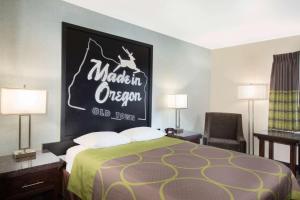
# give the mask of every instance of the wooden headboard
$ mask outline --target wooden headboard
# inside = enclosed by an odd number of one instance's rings
[[[90,132],[101,131],[114,131],[119,132],[129,128],[143,126],[151,126],[152,75],[152,53],[153,49],[152,45],[81,27],[66,23],[62,23],[62,77],[61,100],[61,142],[56,143],[44,144],[43,148],[51,151],[56,154],[64,154],[67,148],[75,144],[71,141],[75,138]]]

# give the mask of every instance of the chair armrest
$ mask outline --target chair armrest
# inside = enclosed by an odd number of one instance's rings
[[[244,153],[246,153],[246,142],[243,136],[239,136],[237,139],[240,144],[240,151]]]

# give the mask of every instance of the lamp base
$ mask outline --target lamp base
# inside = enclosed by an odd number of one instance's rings
[[[16,161],[20,161],[34,159],[36,158],[36,151],[33,149],[24,149],[20,150],[17,150],[13,152],[13,156]]]
[[[175,130],[176,134],[180,134],[183,133],[183,129],[179,128],[175,128]]]

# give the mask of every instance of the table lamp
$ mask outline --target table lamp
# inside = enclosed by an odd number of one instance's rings
[[[254,129],[254,104],[255,100],[262,100],[267,99],[267,84],[244,84],[246,85],[242,85],[238,86],[238,99],[243,100],[247,100],[248,102],[248,153],[250,153],[250,143],[252,143],[252,154],[254,154],[254,139],[253,135]],[[252,125],[250,128],[250,122]],[[250,120],[251,116],[252,118],[252,120]]]
[[[0,113],[6,115],[19,115],[19,150],[14,151],[13,155],[15,159],[29,158],[35,157],[36,153],[35,150],[31,149],[31,114],[46,114],[46,90],[41,90],[19,89],[15,89],[1,88],[1,106]],[[22,123],[22,117],[28,116],[28,147],[22,147],[22,143],[21,139],[22,129],[21,125]]]
[[[175,127],[176,133],[182,133],[183,131],[184,130],[180,128],[180,113],[181,109],[187,109],[188,107],[188,102],[187,95],[185,94],[176,94],[172,95],[168,95],[168,107],[171,108],[175,109]]]

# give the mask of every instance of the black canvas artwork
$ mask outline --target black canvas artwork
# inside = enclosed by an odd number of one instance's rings
[[[62,140],[79,136],[94,131],[121,131],[131,127],[146,126],[150,126],[151,122],[151,95],[152,73],[152,46],[147,44],[84,28],[66,23],[63,23],[62,58],[62,108],[61,112],[62,122]]]

